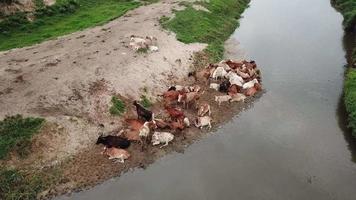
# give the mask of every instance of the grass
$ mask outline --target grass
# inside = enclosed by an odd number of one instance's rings
[[[351,60],[348,66],[348,70],[346,71],[346,75],[344,85],[344,101],[347,113],[348,113],[348,126],[351,130],[354,137],[356,137],[356,69],[352,67],[354,67],[356,62],[356,49],[355,47],[351,56]],[[346,31],[355,31],[356,25],[356,0],[331,0],[333,5],[340,11],[344,18],[343,24]]]
[[[31,139],[34,134],[36,134],[43,124],[45,119],[39,118],[31,118],[33,117],[24,118],[20,115],[13,116],[7,117],[2,121],[0,121],[0,159],[3,159],[7,157],[8,153],[15,150],[20,157],[23,157],[29,154],[31,149]]]
[[[39,193],[51,187],[61,179],[60,170],[42,171],[43,172],[38,171],[30,173],[27,173],[13,169],[0,168],[0,199],[5,200],[29,200],[38,199]]]
[[[348,113],[348,127],[351,128],[353,136],[356,137],[356,69],[351,67],[347,70],[346,74],[344,86],[344,101],[347,113]],[[356,59],[356,48],[353,52],[352,59],[353,61],[350,63],[355,63]]]
[[[42,0],[34,0],[35,5],[37,9],[44,8],[45,6],[44,1]]]
[[[137,51],[137,53],[141,53],[144,54],[148,53],[148,50],[150,49],[146,48],[139,48]]]
[[[35,13],[36,19],[32,22],[27,21],[25,13],[19,13],[10,17],[6,20],[0,22],[0,50],[5,50],[32,45],[46,40],[67,34],[90,27],[102,24],[121,16],[128,11],[139,6],[139,2],[128,0],[59,0],[54,6],[38,9]]]
[[[354,30],[356,26],[356,1],[354,0],[332,0],[333,5],[341,12],[344,18],[344,20],[343,24],[346,30]]]
[[[148,108],[149,108],[153,105],[151,101],[144,95],[142,95],[141,98],[140,103],[143,107]]]
[[[186,4],[187,8],[183,10],[175,12],[176,16],[172,19],[168,19],[164,15],[160,20],[160,22],[163,27],[176,33],[177,39],[185,43],[192,43],[196,42],[207,43],[208,47],[204,50],[209,56],[212,61],[218,61],[223,57],[224,49],[224,43],[238,26],[239,25],[238,20],[241,14],[248,5],[249,0],[212,0],[209,2],[199,2],[197,3],[207,8],[210,12],[199,10],[195,10],[190,4]]]
[[[123,101],[115,96],[113,96],[111,100],[112,106],[110,108],[109,112],[113,115],[119,115],[119,116],[123,114],[125,112],[126,108],[126,107]]]

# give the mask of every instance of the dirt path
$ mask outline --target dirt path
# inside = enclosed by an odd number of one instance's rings
[[[27,163],[39,162],[42,166],[58,162],[78,152],[93,142],[98,135],[98,124],[103,124],[106,129],[100,131],[110,131],[120,125],[120,121],[107,114],[111,96],[117,93],[128,99],[137,99],[145,90],[148,96],[154,97],[169,85],[187,74],[191,60],[192,53],[203,49],[206,45],[200,44],[193,44],[187,45],[177,41],[174,34],[169,33],[161,29],[158,20],[162,15],[171,15],[172,8],[178,8],[178,4],[168,0],[162,2],[138,8],[129,12],[122,17],[102,26],[89,29],[30,47],[0,52],[0,119],[7,115],[22,114],[26,116],[42,116],[49,122],[43,130],[47,134],[40,134],[41,143],[36,146],[41,153],[30,156]],[[158,40],[159,52],[143,54],[136,53],[127,47],[130,35],[147,36],[155,36]],[[15,159],[13,164],[19,163]]]

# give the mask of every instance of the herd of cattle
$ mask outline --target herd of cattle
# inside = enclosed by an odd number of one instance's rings
[[[189,127],[193,121],[194,126],[201,129],[205,127],[209,129],[212,127],[211,109],[208,102],[199,101],[206,90],[214,90],[219,91],[222,95],[215,96],[215,101],[219,106],[225,102],[243,102],[249,96],[254,96],[258,91],[262,90],[261,79],[261,74],[254,61],[238,61],[224,60],[216,64],[210,64],[205,68],[199,71],[190,72],[187,76],[195,78],[196,85],[188,86],[175,85],[170,87],[167,91],[162,94],[165,117],[158,118],[153,112],[145,108],[135,100],[133,104],[136,108],[137,118],[125,119],[128,128],[121,131],[118,136],[114,135],[103,136],[99,136],[96,143],[105,145],[103,153],[111,159],[115,159],[122,163],[131,156],[126,149],[130,146],[131,142],[139,142],[141,145],[141,151],[144,151],[149,143],[156,145],[162,144],[161,148],[168,145],[174,138],[176,134]],[[189,119],[184,111],[188,109],[196,113],[194,119]]]

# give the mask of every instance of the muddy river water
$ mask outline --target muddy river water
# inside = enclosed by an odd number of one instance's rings
[[[355,42],[355,38],[343,40],[342,16],[333,9],[329,0],[252,0],[250,6],[243,15],[240,26],[232,36],[241,45],[228,45],[229,57],[237,57],[233,52],[245,52],[246,56],[255,60],[262,70],[266,93],[248,109],[227,123],[214,133],[204,138],[187,148],[184,153],[176,153],[165,156],[144,170],[138,169],[106,182],[90,190],[64,197],[58,199],[109,200],[149,200],[168,199],[173,200],[206,199],[269,199],[273,200],[300,199],[318,199],[322,200],[333,199],[355,199],[356,179],[356,164],[353,160],[354,144],[346,130],[341,99],[344,68],[342,66],[346,63],[343,41]]]

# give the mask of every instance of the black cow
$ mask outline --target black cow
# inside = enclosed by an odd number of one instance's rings
[[[153,113],[145,108],[136,101],[135,102],[134,100],[133,105],[135,105],[138,117],[138,119],[142,119],[146,121],[151,121],[153,117]]]
[[[225,80],[220,84],[219,89],[220,92],[224,92],[224,93],[228,92],[228,88],[229,89],[231,84],[230,83],[228,80]]]
[[[114,147],[124,149],[128,148],[130,145],[130,141],[125,138],[118,136],[114,136],[111,135],[107,136],[99,136],[96,143],[98,146],[98,144],[102,144],[106,146],[108,148]]]

